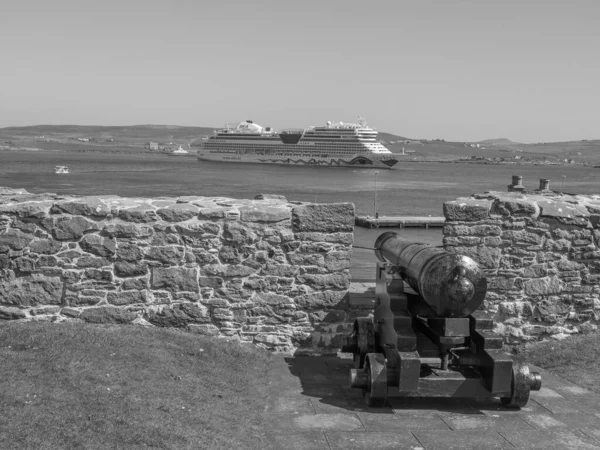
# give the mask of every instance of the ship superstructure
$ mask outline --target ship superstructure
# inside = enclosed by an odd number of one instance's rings
[[[363,118],[356,123],[329,122],[324,126],[305,129],[288,129],[277,132],[270,127],[263,127],[248,120],[235,126],[227,125],[222,129],[215,131],[214,135],[204,141],[197,157],[202,160],[323,166],[353,166],[391,168],[399,161],[393,153],[377,140],[377,131],[368,126]]]

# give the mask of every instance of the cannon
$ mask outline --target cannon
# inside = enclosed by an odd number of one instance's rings
[[[350,370],[350,387],[362,390],[367,406],[384,405],[390,397],[487,398],[498,397],[505,406],[517,408],[525,406],[528,401],[530,392],[541,388],[540,373],[532,372],[521,358],[503,352],[503,337],[493,332],[494,323],[491,315],[478,309],[484,301],[487,289],[487,281],[484,273],[475,261],[468,257],[451,253],[428,244],[410,242],[394,232],[385,232],[375,242],[375,254],[377,258],[375,292],[377,299],[372,315],[357,319],[342,351],[353,353],[355,367]]]

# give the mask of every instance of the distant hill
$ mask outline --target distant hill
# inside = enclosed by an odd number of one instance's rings
[[[163,125],[104,126],[56,125],[36,125],[36,126],[0,128],[0,146],[5,145],[22,148],[38,148],[50,150],[72,150],[87,151],[96,150],[100,151],[109,150],[125,151],[130,150],[143,150],[151,142],[156,142],[162,147],[192,146],[199,145],[203,136],[212,135],[214,128],[206,127],[194,127]]]
[[[402,141],[413,140],[402,136],[396,135],[389,133],[383,132],[379,132],[378,137],[379,140],[390,141]]]
[[[496,139],[489,139],[481,141],[473,142],[475,143],[491,145],[519,145],[520,143],[509,140],[511,139],[503,138],[498,138]]]
[[[214,128],[206,127],[173,126],[169,125],[144,125],[122,126],[92,126],[70,125],[34,125],[36,126],[18,127],[12,127],[0,128],[0,136],[12,135],[27,136],[58,135],[79,136],[105,136],[110,135],[114,138],[121,137],[147,137],[148,139],[166,136],[183,136],[188,137],[200,134],[212,134]]]

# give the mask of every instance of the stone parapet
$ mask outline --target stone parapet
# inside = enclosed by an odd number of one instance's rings
[[[262,195],[253,200],[188,196],[176,198],[75,197],[32,193],[0,187],[0,320],[83,321],[93,323],[121,323],[183,328],[198,334],[232,337],[279,351],[335,349],[340,347],[352,315],[348,295],[350,283],[349,267],[353,240],[354,207],[351,203],[323,204],[289,202],[282,196]]]
[[[446,220],[443,243],[446,250],[472,257],[483,267],[488,277],[488,292],[483,307],[495,314],[496,331],[506,336],[511,343],[550,337],[560,338],[573,333],[583,333],[596,330],[600,319],[600,195],[592,196],[557,194],[551,191],[538,191],[537,195],[517,192],[488,192],[444,203]]]

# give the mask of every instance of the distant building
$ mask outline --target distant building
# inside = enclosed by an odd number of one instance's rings
[[[157,142],[149,142],[149,149],[152,150],[159,150],[159,146]]]

